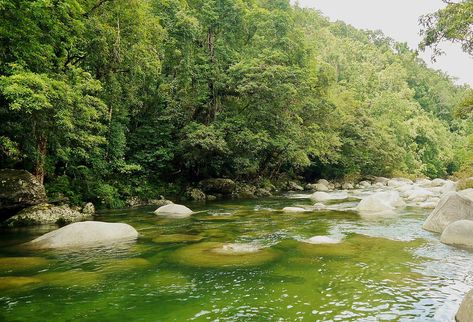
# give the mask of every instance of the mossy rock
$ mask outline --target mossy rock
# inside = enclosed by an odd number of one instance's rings
[[[199,235],[178,234],[172,234],[168,235],[162,235],[157,237],[153,239],[153,242],[158,243],[183,243],[198,242],[204,239],[204,237]]]
[[[169,295],[178,294],[182,294],[187,292],[195,286],[193,282],[189,278],[182,274],[177,272],[169,271],[161,271],[146,280],[145,286],[150,287],[157,290],[161,294]]]
[[[209,228],[211,229],[207,229],[201,233],[205,237],[219,238],[223,238],[230,239],[234,237],[232,233],[227,231],[222,230],[217,228]]]
[[[232,215],[211,215],[207,216],[197,217],[194,219],[201,221],[232,221],[236,219],[231,216]]]
[[[17,290],[24,287],[39,284],[43,282],[40,278],[34,277],[28,277],[10,276],[6,276],[4,277],[0,277],[0,290]]]
[[[230,244],[215,242],[203,242],[201,243],[192,245],[181,248],[177,250],[171,255],[170,259],[178,264],[196,267],[207,268],[245,267],[251,267],[263,265],[272,262],[279,258],[280,254],[278,251],[268,248],[251,251],[238,251],[226,250],[225,247]]]
[[[95,272],[88,272],[80,270],[69,270],[71,271],[59,272],[49,272],[36,275],[35,277],[39,279],[45,283],[50,286],[65,287],[88,287],[99,284],[103,279],[104,276],[102,274]]]
[[[101,271],[105,273],[114,273],[127,272],[131,270],[144,269],[149,267],[153,264],[151,262],[145,259],[141,258],[132,258],[128,259],[123,259],[115,260],[106,264],[102,266]]]
[[[13,272],[29,270],[41,268],[45,267],[49,265],[49,261],[47,259],[40,257],[5,257],[0,259],[0,272]]]

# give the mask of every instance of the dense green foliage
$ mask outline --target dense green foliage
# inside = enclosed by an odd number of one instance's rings
[[[467,96],[468,88],[455,85],[447,75],[430,69],[404,44],[397,43],[377,32],[361,31],[339,22],[331,23],[316,11],[291,6],[287,0],[62,0],[53,1],[0,0],[0,167],[24,167],[45,178],[50,194],[63,193],[76,202],[85,199],[99,201],[106,206],[119,207],[127,196],[153,197],[162,192],[174,191],[199,180],[212,177],[226,177],[247,181],[303,176],[309,180],[319,176],[333,177],[400,174],[444,176],[456,170],[459,164],[455,153],[462,145],[467,123],[455,117],[455,107]]]
[[[470,54],[473,58],[473,0],[464,0],[457,2],[450,2],[446,1],[446,7],[433,13],[423,16],[421,21],[424,28],[422,32],[424,37],[420,48],[432,47],[434,52],[433,58],[444,53],[438,46],[444,41],[448,41],[460,44],[465,52]],[[473,90],[469,90],[463,97],[456,107],[455,116],[460,119],[467,120],[463,133],[464,140],[458,151],[458,159],[462,165],[460,171],[456,174],[461,177],[466,177],[473,176],[473,126],[471,119],[473,116]]]

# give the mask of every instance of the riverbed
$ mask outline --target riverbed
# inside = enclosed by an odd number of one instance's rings
[[[438,235],[422,230],[422,224],[431,210],[407,206],[393,216],[366,218],[352,209],[357,203],[356,199],[333,201],[330,209],[293,213],[282,212],[283,207],[312,205],[307,193],[302,193],[255,200],[237,200],[217,201],[205,204],[188,204],[197,214],[185,219],[168,218],[156,216],[153,208],[118,210],[100,213],[94,220],[129,223],[139,231],[140,237],[137,242],[74,250],[29,250],[21,244],[55,228],[49,226],[1,231],[0,240],[0,321],[288,321],[452,321],[464,294],[473,287],[473,252],[441,244]],[[314,236],[327,236],[340,242],[336,244],[311,244],[306,240]]]

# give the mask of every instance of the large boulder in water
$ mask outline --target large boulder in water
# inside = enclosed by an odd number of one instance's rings
[[[455,317],[456,321],[459,322],[472,322],[473,320],[473,290],[470,291],[470,292],[466,294]]]
[[[469,220],[460,220],[452,223],[447,226],[442,233],[440,240],[443,243],[450,245],[473,247],[473,221]]]
[[[159,209],[155,210],[155,214],[179,218],[183,218],[191,216],[193,213],[193,211],[187,207],[182,205],[176,204],[170,204],[157,208]]]
[[[131,225],[120,223],[110,223],[90,221],[86,221],[86,222],[74,223],[48,233],[39,237],[28,243],[31,247],[40,249],[57,248],[82,247],[95,246],[102,244],[107,244],[114,243],[118,241],[127,241],[134,240],[138,237],[138,233]]]
[[[54,206],[50,204],[40,204],[23,210],[5,221],[5,225],[11,227],[52,224],[64,224],[87,220],[92,216],[90,213],[85,213],[72,209],[68,205],[58,206]]]
[[[388,191],[384,192],[379,192],[364,198],[360,202],[357,207],[358,211],[366,213],[381,213],[393,211],[396,208],[405,206],[405,203],[402,199],[397,191]]]
[[[456,192],[451,192],[444,195],[434,210],[426,220],[423,226],[424,229],[435,232],[442,233],[445,228],[451,223],[456,221],[465,219],[468,220],[473,220],[473,201]]]
[[[473,188],[468,188],[470,189],[466,189],[464,190],[458,191],[458,193],[465,197],[469,198],[469,199],[473,200]]]
[[[213,194],[230,195],[235,191],[236,187],[236,183],[232,180],[230,179],[216,178],[214,179],[209,179],[201,181],[199,184],[204,193],[209,194]]]
[[[316,202],[320,202],[327,201],[332,199],[330,195],[327,193],[322,191],[318,191],[314,193],[310,196],[310,199]]]
[[[22,209],[47,202],[47,196],[43,185],[30,173],[24,170],[0,169],[0,218],[17,212]]]

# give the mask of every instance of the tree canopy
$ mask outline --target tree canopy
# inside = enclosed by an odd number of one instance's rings
[[[0,167],[26,168],[45,180],[49,194],[64,194],[74,202],[90,200],[109,207],[120,207],[127,196],[153,197],[163,192],[176,192],[202,179],[224,177],[250,182],[300,177],[310,180],[321,176],[334,178],[385,175],[445,176],[457,170],[463,161],[460,157],[469,122],[457,116],[469,108],[458,108],[469,94],[469,87],[456,85],[447,75],[429,68],[406,44],[398,43],[378,32],[362,31],[340,22],[331,23],[317,11],[294,6],[287,0],[104,0],[12,1],[0,0]],[[472,31],[459,23],[455,32],[442,25],[450,25],[442,12],[425,17],[426,37],[424,45],[431,45],[448,36],[462,42],[468,51]],[[471,19],[471,0],[447,9]]]

